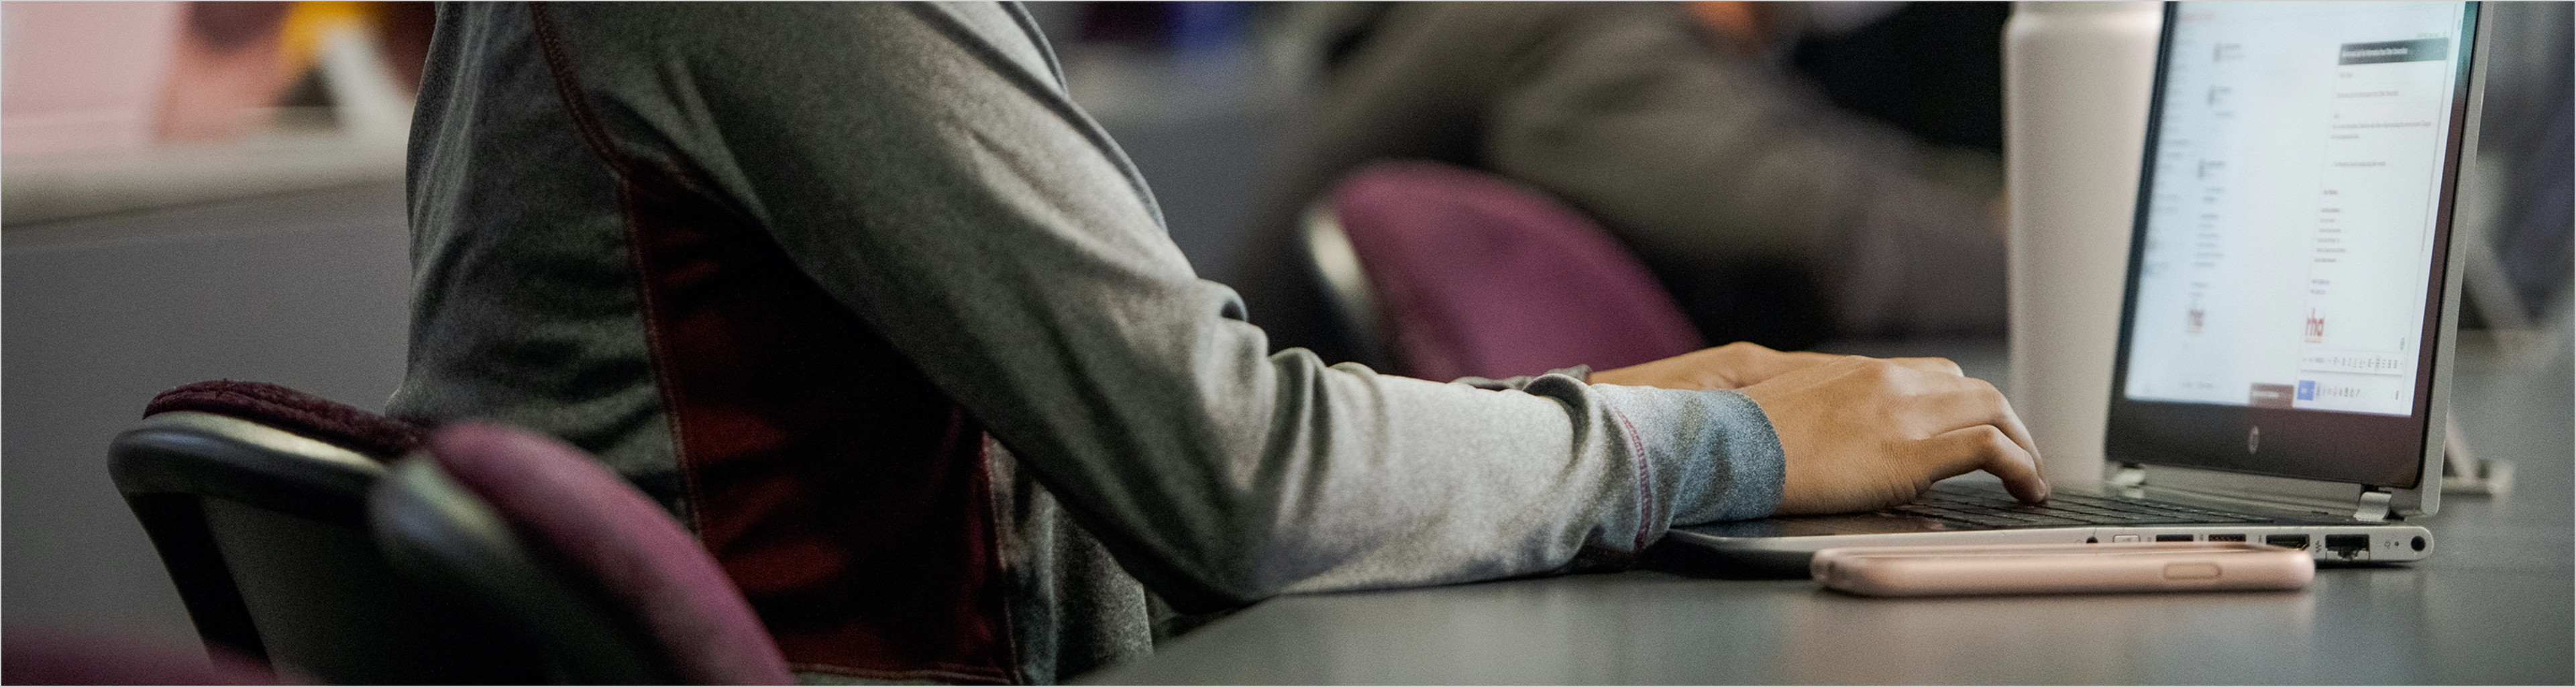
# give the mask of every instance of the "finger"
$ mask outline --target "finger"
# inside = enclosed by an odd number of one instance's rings
[[[1963,379],[1974,387],[1974,392],[1985,406],[1992,409],[1993,415],[1983,421],[1999,429],[2036,463],[2040,456],[2035,440],[2010,404],[2009,399],[1987,382],[1975,379]]]
[[[1943,374],[1955,377],[1965,376],[1963,370],[1953,361],[1946,358],[1932,357],[1914,357],[1912,358],[1891,358],[1887,361],[1912,369]]]
[[[2010,405],[2009,400],[2004,398],[1998,393],[1998,402],[2001,406],[1999,418],[1993,424],[2026,452],[2035,467],[2044,456],[2036,446],[2035,439]],[[2043,495],[2045,485],[2043,477]]]
[[[2024,451],[2000,429],[1988,424],[1953,430],[1925,441],[1925,448],[1938,463],[1943,473],[1936,480],[1981,469],[2000,478],[2009,492],[2022,501],[2033,503],[2045,502],[2050,490],[2039,474],[2034,456]]]
[[[1935,424],[1930,432],[1935,434],[1973,425],[1990,425],[2002,432],[2023,451],[2033,456],[2040,455],[2035,443],[2024,424],[2012,409],[2008,399],[1990,383],[1980,379],[1961,377],[1932,377],[1915,381],[1932,384],[1928,394],[1933,400]]]
[[[1970,426],[1994,424],[2001,428],[2004,419],[2011,415],[2007,402],[1999,391],[1983,380],[1912,368],[1890,366],[1882,369],[1889,390],[1904,399],[1910,414],[1929,424],[1914,427],[1918,437],[1927,437]]]
[[[2036,467],[2040,454],[2027,428],[2011,408],[2008,400],[1989,383],[1974,378],[1954,377],[1934,377],[1923,375],[1942,389],[1928,395],[1927,420],[1932,422],[1929,433],[1935,435],[1976,427],[1987,427],[2016,449],[2012,452],[2030,466],[2031,480],[2035,487],[2014,490],[2016,496],[2033,501],[2045,499],[2048,491],[2044,478],[2037,476]]]

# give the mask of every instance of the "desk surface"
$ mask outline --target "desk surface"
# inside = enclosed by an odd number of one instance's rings
[[[2437,555],[2408,567],[2322,568],[2307,591],[2284,593],[2221,593],[1895,600],[1865,599],[1821,591],[1805,580],[1729,580],[1642,571],[1394,591],[1286,597],[1265,602],[1178,639],[1151,658],[1084,676],[1084,682],[1108,683],[2569,683],[2576,616],[2571,467],[2571,374],[2563,351],[2536,365],[2513,363],[2490,346],[2465,346],[2457,405],[2476,452],[2515,463],[2517,486],[2505,497],[2446,496],[2441,512],[2424,523],[2437,536]],[[2001,367],[2000,347],[1989,344],[1956,355],[1972,374],[1989,377]]]

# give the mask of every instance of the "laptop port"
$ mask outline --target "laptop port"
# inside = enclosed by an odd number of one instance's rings
[[[2283,534],[2279,535],[2267,535],[2264,542],[2269,545],[2303,550],[2308,547],[2310,540],[2309,534]]]
[[[2207,536],[2206,541],[2215,542],[2243,542],[2247,540],[2246,535],[2242,534],[2212,534]]]
[[[2324,537],[2324,546],[2326,550],[2342,560],[2363,560],[2369,557],[2371,545],[2369,536],[2365,534],[2329,534]]]
[[[2160,542],[2189,542],[2194,540],[2193,535],[2187,534],[2160,534],[2155,536],[2155,541]]]

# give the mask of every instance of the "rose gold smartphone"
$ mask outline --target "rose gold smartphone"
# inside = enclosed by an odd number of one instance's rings
[[[1908,596],[2238,590],[2293,590],[2303,588],[2314,575],[2314,561],[2305,551],[2250,543],[2222,542],[2171,543],[1849,547],[1818,550],[1810,563],[1813,576],[1822,587],[1865,596]]]

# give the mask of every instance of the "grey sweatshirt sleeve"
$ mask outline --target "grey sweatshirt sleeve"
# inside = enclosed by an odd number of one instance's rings
[[[556,6],[564,44],[618,146],[680,156],[762,223],[811,278],[861,316],[975,415],[1140,579],[1183,608],[1209,608],[1284,593],[1453,582],[1560,570],[1581,556],[1635,553],[1672,523],[1761,516],[1775,507],[1783,478],[1779,445],[1761,409],[1741,394],[1592,386],[1565,375],[1540,375],[1509,391],[1384,376],[1355,365],[1326,366],[1302,349],[1273,355],[1230,288],[1197,278],[1166,232],[1145,184],[1113,143],[1066,98],[1051,57],[1017,8],[982,5],[788,4]]]

